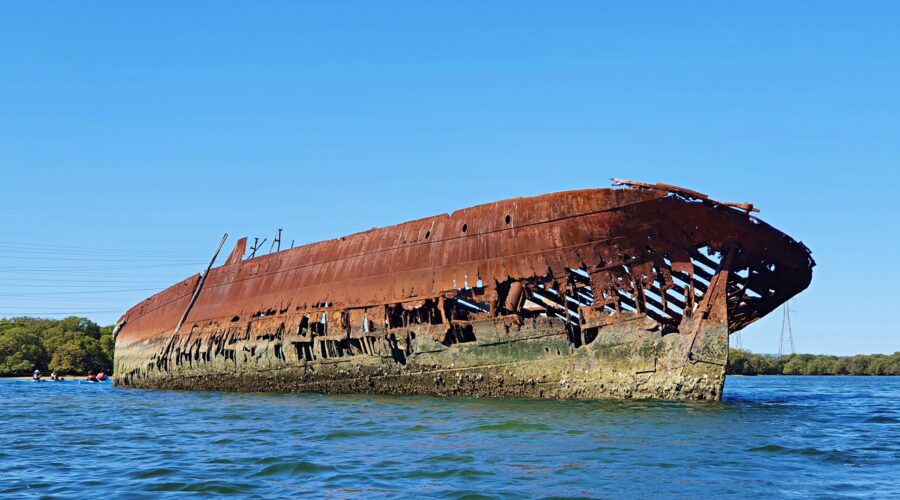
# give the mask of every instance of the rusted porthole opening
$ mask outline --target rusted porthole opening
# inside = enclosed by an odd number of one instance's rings
[[[505,217],[505,222],[506,224],[510,224],[511,220],[511,217],[508,213]]]
[[[425,235],[425,239],[429,239],[430,235],[430,230],[429,230],[427,231],[426,231]]]
[[[462,228],[462,232],[465,233],[467,232],[468,226],[467,224],[463,224]]]

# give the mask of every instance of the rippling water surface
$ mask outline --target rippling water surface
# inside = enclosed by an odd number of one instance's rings
[[[187,493],[263,497],[310,494],[338,497],[384,496],[487,497],[641,497],[671,495],[682,497],[737,496],[865,496],[900,497],[900,378],[876,377],[729,377],[723,403],[530,401],[411,397],[203,393],[115,389],[108,384],[64,383],[0,380],[0,494],[15,496],[183,496]]]

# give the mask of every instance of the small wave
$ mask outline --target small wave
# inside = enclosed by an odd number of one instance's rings
[[[417,479],[441,479],[456,478],[468,480],[474,480],[482,478],[486,476],[490,476],[493,474],[473,468],[447,468],[449,469],[431,470],[415,470],[408,473],[406,477]]]
[[[900,423],[900,420],[891,417],[883,416],[874,416],[864,421],[867,423],[877,423],[881,424]]]
[[[747,451],[786,454],[792,454],[813,456],[814,455],[823,455],[829,453],[829,452],[810,447],[804,448],[790,448],[777,445],[767,445],[759,447],[751,448]]]
[[[188,484],[189,483],[177,482],[165,482],[145,486],[146,491],[164,492],[183,491]]]
[[[489,424],[482,425],[466,429],[467,432],[503,432],[507,431],[518,432],[543,431],[549,431],[554,429],[551,426],[544,424],[521,423],[523,422],[510,421],[501,423]]]
[[[497,497],[493,496],[487,495],[482,492],[475,491],[471,490],[460,490],[458,491],[453,491],[444,493],[440,496],[451,499],[462,500],[491,500]]]
[[[91,439],[85,439],[83,440],[73,441],[68,443],[69,445],[74,446],[94,446],[98,445],[103,444],[102,441],[95,440]]]
[[[474,461],[474,458],[470,456],[453,454],[443,454],[441,455],[431,456],[417,461],[421,463],[470,463]]]
[[[310,474],[334,469],[330,466],[318,465],[311,462],[303,461],[295,462],[277,463],[266,466],[261,470],[253,474],[252,477],[268,477],[280,475]]]
[[[512,463],[508,464],[504,464],[508,467],[521,470],[541,470],[550,469],[554,467],[554,466],[543,464],[539,465],[529,464],[523,464]]]
[[[231,459],[218,457],[214,457],[203,461],[203,463],[213,465],[232,465],[237,463],[236,461]]]
[[[208,493],[218,495],[235,495],[249,492],[256,488],[256,486],[247,484],[215,481],[209,481],[207,482],[168,482],[150,485],[145,488],[147,491],[170,492],[180,491],[185,492],[189,492]]]
[[[170,468],[155,468],[150,470],[138,471],[134,472],[129,476],[135,479],[149,479],[169,476],[177,474],[177,470]]]
[[[758,447],[751,448],[747,451],[756,452],[779,453],[782,453],[789,450],[787,448],[777,445],[766,445]]]
[[[351,438],[363,437],[372,435],[372,432],[341,429],[332,431],[326,434],[319,439],[327,441]]]
[[[858,460],[853,454],[837,450],[824,450],[812,447],[800,448],[790,448],[777,445],[771,444],[759,447],[751,448],[747,451],[786,455],[798,455],[803,456],[816,457],[820,460],[831,463],[850,464],[854,463]]]
[[[771,444],[763,446],[751,448],[747,451],[759,452],[806,455],[824,455],[830,452],[811,447],[803,448],[790,448],[777,445]]]

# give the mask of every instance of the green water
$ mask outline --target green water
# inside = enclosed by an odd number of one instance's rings
[[[545,401],[410,397],[203,393],[117,389],[105,384],[0,381],[0,495],[11,497],[126,496],[130,498],[195,495],[234,495],[253,499],[303,495],[339,497],[422,497],[461,498],[471,496],[518,498],[549,497],[817,497],[900,496],[900,377],[732,377],[727,381],[725,401],[718,403]]]

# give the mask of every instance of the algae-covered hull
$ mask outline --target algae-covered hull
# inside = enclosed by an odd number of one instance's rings
[[[134,306],[118,320],[116,342],[116,384],[135,387],[256,391],[298,391],[577,398],[719,399],[723,387],[729,335],[762,316],[808,286],[814,264],[806,247],[750,215],[753,206],[722,203],[687,189],[623,181],[624,188],[574,191],[507,200],[244,260],[246,239],[240,240],[224,265],[184,280]]]

